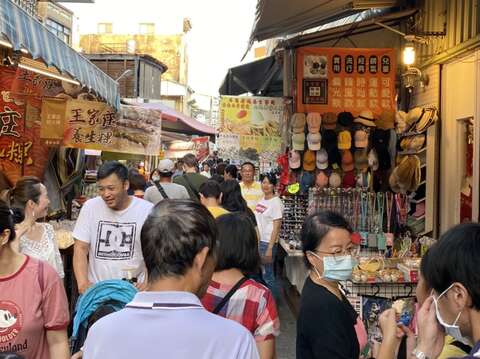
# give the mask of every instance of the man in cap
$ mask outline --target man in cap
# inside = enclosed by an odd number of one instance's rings
[[[165,199],[189,199],[190,197],[185,187],[178,184],[172,183],[172,177],[175,170],[175,166],[173,162],[169,159],[164,159],[159,162],[158,169],[160,180],[154,182],[155,186],[152,186],[147,189],[144,196],[144,199],[154,204],[155,205],[159,202]]]

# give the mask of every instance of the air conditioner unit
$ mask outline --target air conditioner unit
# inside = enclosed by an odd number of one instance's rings
[[[399,2],[398,0],[387,0],[383,1],[379,0],[353,0],[352,5],[353,9],[364,10],[374,8],[387,8],[397,6]]]

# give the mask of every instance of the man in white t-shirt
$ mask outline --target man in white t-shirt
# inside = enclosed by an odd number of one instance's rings
[[[99,196],[87,201],[82,208],[73,233],[75,240],[73,265],[79,293],[83,293],[93,284],[105,280],[126,278],[131,279],[136,278],[140,281],[138,287],[142,289],[142,283],[145,279],[145,266],[141,248],[140,235],[143,224],[153,206],[150,202],[128,195],[128,169],[122,164],[116,161],[104,163],[99,169],[97,175],[97,184]]]

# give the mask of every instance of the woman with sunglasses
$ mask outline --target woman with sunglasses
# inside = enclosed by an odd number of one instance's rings
[[[307,217],[303,226],[301,234],[302,245],[306,264],[311,271],[302,290],[300,309],[297,324],[297,338],[296,347],[297,359],[327,358],[331,359],[358,358],[360,349],[355,328],[357,321],[358,315],[346,298],[340,286],[340,282],[351,278],[354,262],[352,255],[356,252],[356,248],[351,239],[352,230],[347,221],[337,213],[327,211],[313,214]]]

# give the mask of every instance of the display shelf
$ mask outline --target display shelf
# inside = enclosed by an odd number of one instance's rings
[[[401,298],[415,297],[415,289],[417,284],[412,282],[396,283],[355,283],[351,281],[342,282],[343,288],[346,292],[348,294],[377,297],[395,300]]]

